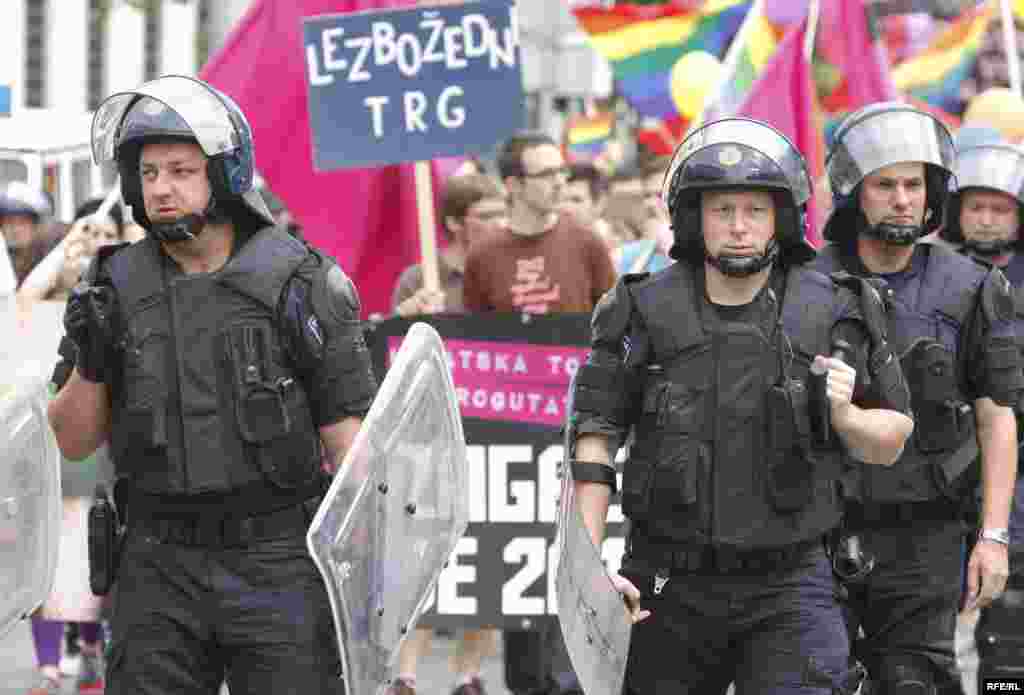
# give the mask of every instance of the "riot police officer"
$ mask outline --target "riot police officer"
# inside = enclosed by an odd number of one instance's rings
[[[874,569],[849,580],[851,628],[865,635],[855,649],[880,693],[959,692],[954,656],[954,630],[964,584],[964,608],[986,605],[1003,591],[1007,572],[1007,549],[1003,542],[1017,462],[1016,427],[1012,410],[1021,389],[1020,363],[1014,336],[1013,301],[1004,275],[938,245],[916,242],[939,226],[951,182],[954,147],[949,132],[936,118],[896,102],[871,105],[851,114],[840,126],[826,161],[835,203],[823,234],[830,242],[813,265],[824,273],[842,269],[858,276],[885,278],[892,292],[887,331],[911,387],[915,432],[900,461],[892,468],[864,467],[847,509],[847,532],[858,538]],[[981,528],[964,577],[963,503],[974,495],[972,470],[980,449],[983,484]]]
[[[852,662],[824,537],[839,521],[838,486],[847,449],[863,462],[885,465],[896,459],[912,427],[907,387],[880,331],[883,298],[874,287],[852,282],[850,290],[802,265],[815,254],[804,238],[805,210],[812,189],[803,158],[788,139],[762,122],[736,118],[711,122],[689,136],[678,148],[666,176],[663,193],[676,238],[670,254],[680,262],[652,275],[626,275],[602,300],[593,315],[592,353],[576,376],[572,425],[578,434],[572,468],[586,525],[596,542],[603,538],[605,514],[616,480],[610,463],[625,438],[632,440],[622,479],[622,508],[631,526],[620,576],[613,578],[631,608],[634,623],[626,673],[626,692],[647,695],[721,692],[734,679],[739,693],[852,693],[861,680]],[[864,381],[850,365],[862,351],[878,368],[872,376],[877,409],[861,408]]]
[[[64,322],[76,356],[74,370],[48,410],[62,453],[80,459],[108,439],[117,477],[115,499],[126,528],[115,589],[107,695],[216,693],[223,679],[238,693],[338,693],[340,666],[326,587],[305,548],[305,533],[325,489],[321,453],[336,461],[352,442],[376,389],[358,318],[356,289],[336,264],[276,227],[258,192],[253,189],[254,157],[251,131],[242,112],[226,95],[191,77],[165,76],[109,98],[96,110],[92,147],[97,161],[115,160],[119,169],[123,198],[148,234],[142,241],[102,251],[68,301]]]
[[[1024,333],[1024,255],[1021,248],[1021,223],[1024,219],[1024,152],[1013,146],[992,143],[963,149],[958,152],[954,167],[958,188],[949,198],[944,226],[931,237],[975,258],[999,267],[1008,278],[1014,295],[1018,341]],[[1024,613],[1021,608],[1024,591],[1024,479],[1018,474],[1007,538],[1001,530],[988,533],[993,543],[1009,543],[1009,577],[1005,593],[982,611],[975,634],[979,658],[978,674],[982,677],[1018,677],[1024,674]],[[1019,437],[1021,433],[1021,411],[1019,401],[1016,410]]]

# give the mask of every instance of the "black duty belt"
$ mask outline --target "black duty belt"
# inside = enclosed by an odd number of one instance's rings
[[[197,516],[147,517],[137,513],[132,514],[129,523],[130,530],[157,538],[162,542],[182,545],[222,548],[233,547],[242,547],[262,541],[305,534],[311,521],[316,513],[322,497],[318,496],[301,503],[263,514],[245,517],[237,517],[206,514]]]
[[[868,525],[903,525],[915,521],[953,521],[962,518],[961,506],[944,498],[938,498],[933,500],[909,502],[860,502],[848,504],[845,512],[847,526]]]
[[[653,569],[665,569],[674,573],[713,572],[749,572],[772,571],[797,565],[813,551],[824,547],[824,538],[815,538],[783,546],[767,548],[741,549],[724,546],[689,546],[670,543],[635,540],[631,541],[629,554],[630,562]]]

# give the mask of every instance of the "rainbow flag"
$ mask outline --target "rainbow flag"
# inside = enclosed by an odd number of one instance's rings
[[[566,149],[571,158],[588,160],[593,159],[603,153],[611,139],[614,127],[614,114],[608,113],[599,113],[592,116],[580,116],[570,120],[566,128],[565,141]]]
[[[683,120],[671,92],[671,70],[684,54],[693,51],[703,51],[720,58],[734,38],[754,0],[709,0],[695,9],[690,2],[666,0],[662,2],[631,2],[617,3],[609,9],[586,7],[573,10],[582,28],[588,33],[594,48],[610,62],[617,88],[626,100],[642,117],[658,119],[670,123]]]
[[[750,92],[752,87],[772,57],[779,42],[778,31],[765,15],[764,0],[755,0],[724,60],[723,72],[715,89],[709,97],[699,117],[691,124],[691,128],[703,122],[735,114]]]
[[[997,2],[990,2],[970,10],[938,36],[924,52],[896,66],[893,71],[893,80],[898,90],[950,113],[959,114],[963,112],[964,102],[960,95],[961,85],[973,70],[983,38],[989,30],[991,23],[999,18]]]

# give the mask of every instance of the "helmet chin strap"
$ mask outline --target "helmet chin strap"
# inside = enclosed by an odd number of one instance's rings
[[[875,225],[870,225],[861,211],[860,218],[863,230],[867,235],[888,243],[907,246],[911,245],[924,235],[925,231],[924,224],[930,217],[930,209],[926,213],[921,225],[909,225],[895,224],[883,221]]]
[[[865,232],[867,235],[885,242],[898,245],[912,245],[921,235],[922,231],[922,227],[918,225],[901,225],[884,222],[874,225],[865,225]]]
[[[777,258],[779,254],[779,244],[772,238],[763,254],[738,256],[725,254],[717,256],[712,256],[705,251],[705,257],[708,263],[728,277],[746,277],[761,271],[771,265]]]
[[[967,250],[982,256],[997,256],[1002,255],[1012,250],[1016,242],[1010,239],[1004,239],[988,241],[971,240],[965,239],[963,247]]]
[[[174,243],[196,239],[210,219],[215,207],[215,198],[211,195],[208,204],[203,212],[198,214],[192,213],[180,217],[175,220],[166,222],[150,222],[149,233],[160,242]]]

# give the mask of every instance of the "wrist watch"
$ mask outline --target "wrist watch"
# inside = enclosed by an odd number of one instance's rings
[[[978,540],[988,540],[1005,546],[1009,546],[1010,542],[1009,532],[1007,528],[983,528],[979,530],[978,536]]]

